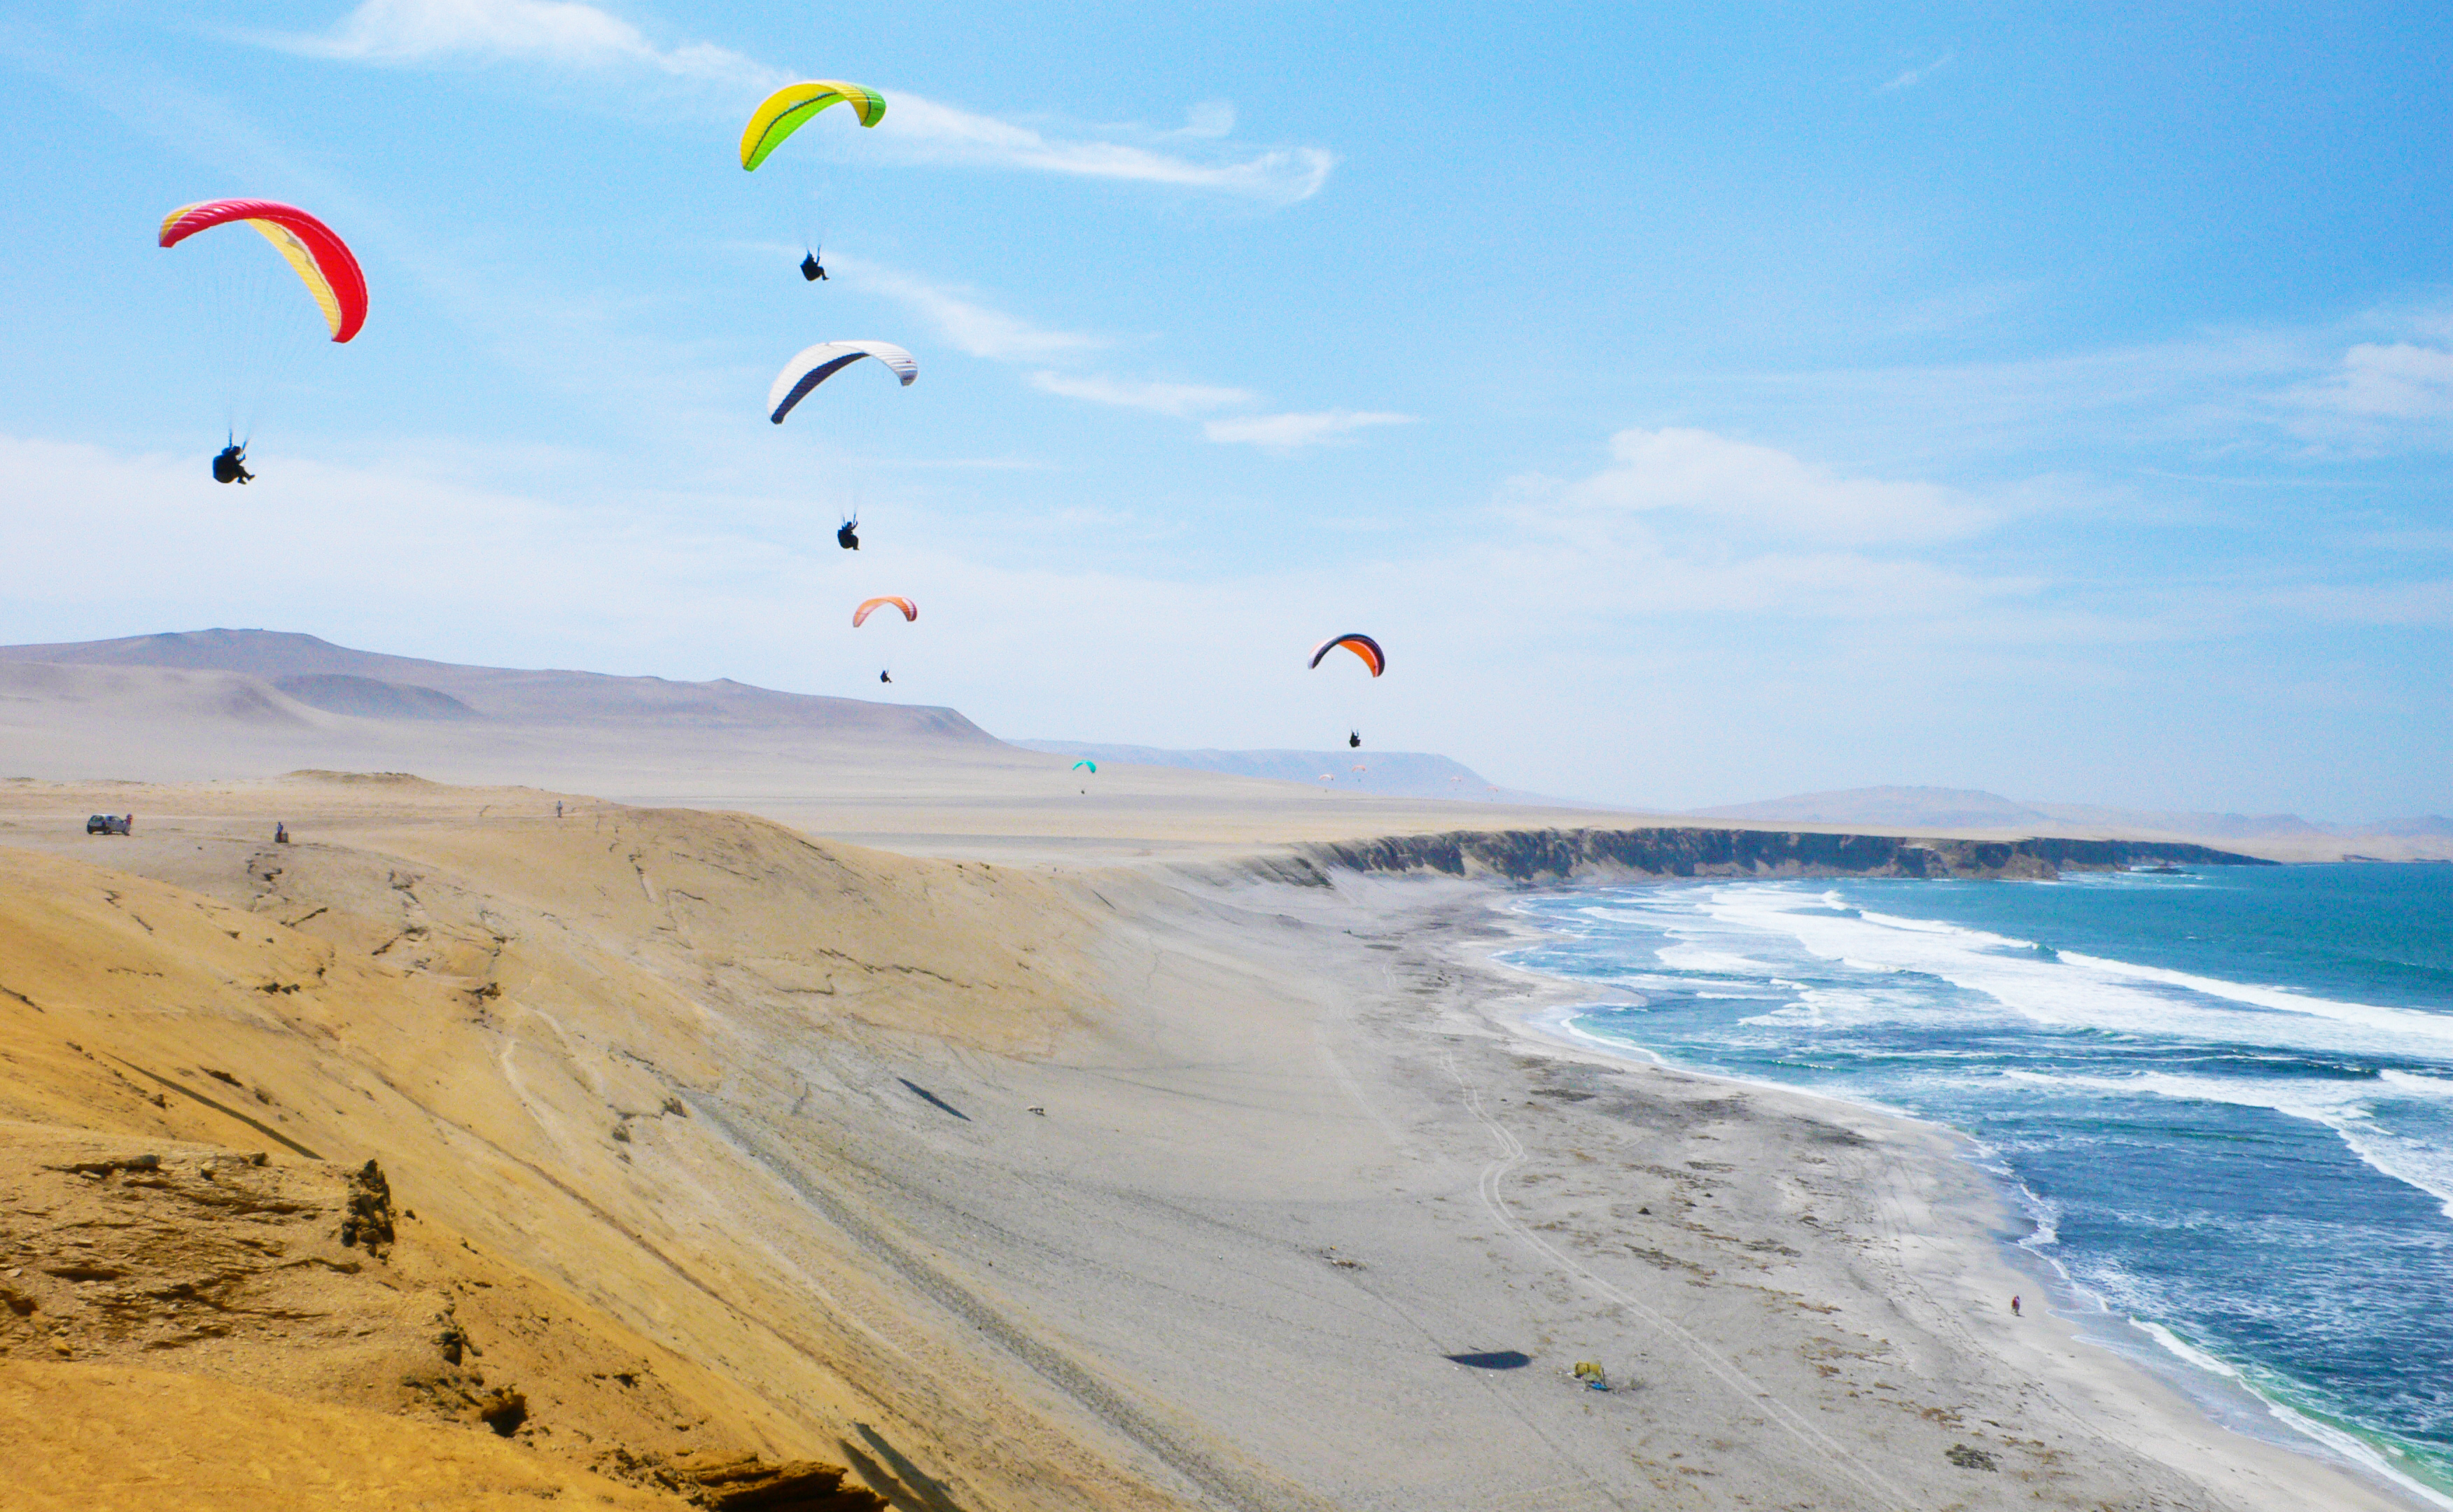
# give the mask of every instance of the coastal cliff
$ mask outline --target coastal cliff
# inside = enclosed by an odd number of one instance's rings
[[[1434,871],[1453,876],[1490,875],[1522,882],[1559,881],[1596,875],[1660,877],[1760,876],[1867,876],[1939,879],[2049,880],[2064,870],[2113,870],[2141,862],[2264,866],[2276,863],[2191,844],[2044,838],[2002,842],[1701,827],[1649,827],[1629,829],[1459,831],[1308,845],[1297,849],[1294,868],[1272,867],[1286,881],[1326,880],[1322,867],[1365,872]]]

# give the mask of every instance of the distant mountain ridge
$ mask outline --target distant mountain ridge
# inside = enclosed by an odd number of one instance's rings
[[[2061,829],[2153,832],[2240,840],[2388,837],[2418,841],[2453,840],[2453,819],[2430,814],[2355,825],[2323,825],[2290,814],[2252,816],[2234,813],[2139,810],[2101,806],[2018,801],[1982,790],[1894,786],[1805,794],[1690,811],[1697,817],[1949,830],[2030,828],[2041,826]]]
[[[1177,749],[1108,744],[1015,740],[1007,744],[1045,753],[1088,757],[1096,761],[1185,768],[1320,785],[1324,776],[1338,785],[1382,795],[1484,802],[1564,804],[1562,800],[1493,786],[1481,775],[1447,757],[1428,753],[1355,750],[1323,752],[1295,749]]]
[[[357,650],[296,632],[217,628],[91,642],[0,647],[0,663],[155,668],[234,673],[256,678],[291,700],[324,711],[380,720],[449,721],[494,720],[535,725],[665,724],[716,728],[774,727],[848,734],[897,734],[992,743],[992,737],[953,709],[780,692],[724,679],[699,683],[568,670],[484,667]]]

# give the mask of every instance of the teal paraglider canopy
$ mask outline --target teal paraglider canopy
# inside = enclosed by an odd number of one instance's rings
[[[1072,770],[1082,770],[1087,769],[1094,775],[1098,769],[1094,761],[1085,758],[1074,763]]]

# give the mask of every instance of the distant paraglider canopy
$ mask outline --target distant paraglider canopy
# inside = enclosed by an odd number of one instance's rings
[[[1385,671],[1386,658],[1381,647],[1372,637],[1357,632],[1348,632],[1320,643],[1311,655],[1308,665],[1315,669],[1329,652],[1341,647],[1349,650],[1364,662],[1375,679]]]
[[[771,385],[768,399],[770,422],[779,425],[808,394],[840,369],[865,357],[873,357],[894,372],[902,386],[908,387],[917,377],[917,363],[907,350],[887,342],[864,340],[822,343],[802,350],[788,363]]]
[[[851,624],[856,628],[863,625],[873,611],[883,606],[890,606],[900,610],[907,623],[916,621],[917,615],[916,607],[907,599],[897,596],[884,596],[868,599],[856,608]]]
[[[837,103],[850,104],[864,128],[874,128],[887,109],[883,96],[862,86],[835,80],[816,80],[790,84],[777,90],[759,105],[746,127],[739,152],[744,170],[754,170],[790,135],[826,108]]]
[[[158,245],[167,249],[201,231],[225,224],[243,223],[256,229],[289,263],[323,313],[336,344],[349,342],[361,329],[368,310],[368,292],[362,270],[347,245],[321,219],[294,207],[264,200],[229,199],[189,204],[172,211],[162,223]]]
[[[1080,770],[1087,769],[1094,775],[1097,771],[1095,761],[1086,758],[1073,763],[1072,770]]]

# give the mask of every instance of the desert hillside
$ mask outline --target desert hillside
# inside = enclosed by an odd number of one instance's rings
[[[39,834],[0,870],[0,1116],[7,1124],[1,1349],[10,1361],[81,1366],[42,1388],[118,1401],[130,1381],[212,1422],[196,1379],[311,1402],[386,1462],[484,1423],[535,1453],[514,1465],[456,1446],[433,1476],[437,1495],[582,1489],[615,1505],[694,1486],[684,1471],[743,1457],[826,1461],[899,1496],[951,1484],[1007,1506],[1163,1503],[1089,1429],[983,1368],[966,1341],[911,1307],[945,1283],[918,1253],[879,1267],[856,1185],[883,1150],[834,1144],[852,1104],[890,1104],[890,1124],[941,1116],[910,1092],[942,1057],[1045,1050],[1099,995],[1058,966],[1087,925],[1041,884],[990,870],[819,846],[748,818],[592,808],[572,819],[476,820],[490,797],[400,782],[293,793],[290,846],[210,813],[158,815],[106,851]],[[828,1119],[790,1123],[813,1100],[835,1105]],[[1018,1125],[1019,1106],[970,1113]]]

